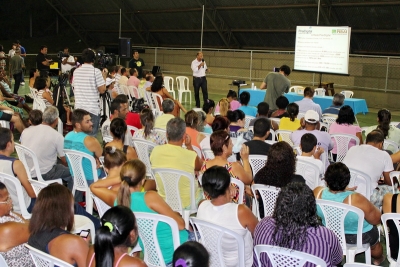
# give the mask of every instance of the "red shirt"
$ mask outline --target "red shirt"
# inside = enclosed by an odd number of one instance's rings
[[[127,125],[133,126],[139,129],[143,128],[142,127],[140,120],[140,115],[138,113],[128,112],[127,116],[126,117],[125,121]],[[132,132],[132,136],[134,133],[135,132]]]

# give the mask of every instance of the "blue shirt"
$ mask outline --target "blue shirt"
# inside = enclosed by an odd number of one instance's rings
[[[257,113],[257,108],[250,106],[243,106],[243,105],[238,109],[241,110],[245,113],[245,115],[256,117]]]

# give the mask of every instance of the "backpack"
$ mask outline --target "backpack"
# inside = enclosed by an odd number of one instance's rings
[[[145,102],[143,98],[137,98],[133,97],[132,100],[131,107],[131,111],[137,113],[141,112],[144,108],[148,108],[148,106],[143,103]]]

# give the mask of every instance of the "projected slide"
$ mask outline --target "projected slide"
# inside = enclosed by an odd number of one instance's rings
[[[297,26],[296,33],[295,55],[294,66],[294,70],[321,73],[341,74],[348,75],[349,53],[351,31],[351,27],[337,27],[315,26]]]

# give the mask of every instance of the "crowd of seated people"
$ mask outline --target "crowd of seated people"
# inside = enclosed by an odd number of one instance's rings
[[[269,110],[268,103],[262,102],[256,107],[249,106],[250,94],[243,91],[238,102],[236,92],[232,90],[216,104],[211,98],[204,103],[203,111],[187,110],[167,92],[160,75],[153,80],[150,74],[145,74],[143,80],[133,79],[137,86],[161,95],[164,100],[161,104],[163,112],[157,119],[149,108],[143,108],[134,112],[129,111],[129,100],[124,94],[115,95],[110,107],[111,116],[103,125],[102,137],[108,136],[111,141],[106,144],[89,135],[93,124],[89,112],[76,108],[68,118],[74,129],[63,138],[63,148],[81,151],[95,158],[97,170],[93,170],[86,160],[81,163],[91,193],[111,207],[99,220],[86,212],[74,199],[69,176],[64,177],[64,185],[52,183],[37,193],[27,177],[27,170],[22,162],[12,156],[14,152],[14,137],[9,129],[0,128],[0,166],[4,172],[20,181],[26,207],[32,214],[30,222],[21,217],[15,190],[0,183],[0,253],[11,266],[34,266],[23,243],[28,244],[76,266],[140,266],[147,266],[138,255],[128,256],[128,249],[138,242],[146,254],[145,248],[139,235],[134,212],[160,214],[172,218],[178,226],[181,247],[174,252],[170,229],[163,223],[156,229],[164,261],[167,266],[190,266],[188,259],[192,257],[191,266],[209,266],[208,252],[198,243],[190,241],[194,229],[185,227],[185,220],[169,206],[165,188],[159,176],[155,174],[155,180],[148,179],[146,167],[130,143],[132,137],[154,142],[155,148],[147,154],[152,168],[168,168],[192,173],[192,177],[180,177],[178,188],[183,208],[190,208],[190,179],[195,178],[195,200],[198,208],[196,217],[233,230],[243,238],[245,245],[245,266],[258,266],[253,246],[266,244],[304,252],[320,257],[331,267],[343,261],[343,253],[338,239],[332,231],[324,226],[326,221],[315,199],[322,199],[343,203],[360,208],[364,214],[363,242],[370,245],[374,265],[385,260],[377,229],[381,214],[379,208],[383,205],[383,213],[396,212],[398,188],[393,195],[389,174],[393,169],[393,164],[400,161],[400,153],[391,155],[382,149],[384,140],[400,142],[396,136],[398,128],[390,125],[391,113],[385,109],[378,111],[377,124],[366,131],[366,143],[364,145],[360,127],[355,124],[355,116],[351,107],[340,104],[340,94],[334,96],[334,105],[325,113],[337,116],[336,122],[330,125],[329,133],[320,130],[321,112],[312,101],[313,89],[305,89],[305,99],[299,103],[289,103],[284,95],[276,99],[277,110]],[[280,188],[273,216],[264,216],[261,194],[252,195],[251,184],[261,184]],[[298,157],[317,164],[322,180],[317,188],[309,188],[301,175],[296,174],[296,161]],[[70,234],[75,214],[87,216],[95,224],[95,243],[89,246],[89,240]],[[330,135],[336,133],[352,134],[361,141],[359,147],[352,142],[343,163],[334,163],[337,145]],[[63,166],[71,164],[57,148],[48,149],[51,140],[43,140],[43,147],[31,145],[32,150],[38,154],[44,149],[58,159],[39,171],[46,174],[57,165]],[[29,140],[26,136],[36,128],[56,128],[56,122],[34,110],[28,114],[32,125],[22,136],[22,142]],[[364,192],[349,186],[352,169],[363,171],[371,177],[371,192]],[[39,89],[38,96],[50,107],[54,102],[46,82],[34,69],[31,75],[32,87]],[[223,238],[221,242],[226,266],[237,266],[237,246],[230,238]],[[271,131],[279,129],[292,131],[291,139],[301,153],[296,156],[293,146],[276,139],[266,143]],[[345,220],[346,242],[355,243],[356,221],[353,215]],[[266,165],[256,173],[252,172],[249,155],[266,155]],[[230,182],[236,178],[245,184],[244,205],[238,204],[239,188]],[[139,130],[133,133],[127,129],[128,117],[133,118]],[[204,150],[211,149],[214,159],[197,154],[194,147]],[[136,78],[138,72],[118,69],[116,75],[123,76],[128,73]],[[273,266],[265,253],[261,258],[261,266]],[[258,117],[250,122],[251,132],[245,126],[245,116]],[[236,138],[242,135],[246,140],[235,149]],[[250,208],[257,209],[262,220],[258,221]],[[329,151],[334,155],[331,159],[321,160]],[[253,207],[252,198],[258,198],[259,207]],[[391,242],[397,239],[395,230],[391,230]],[[303,119],[298,119],[299,109],[305,113]],[[184,120],[179,117],[179,110],[185,111]],[[394,259],[399,244],[391,250]],[[14,120],[15,127],[22,132],[23,128]],[[72,168],[64,171],[73,176]],[[158,129],[165,130],[165,135],[161,135]],[[104,156],[103,167],[99,159]],[[55,214],[63,214],[56,218]]]

